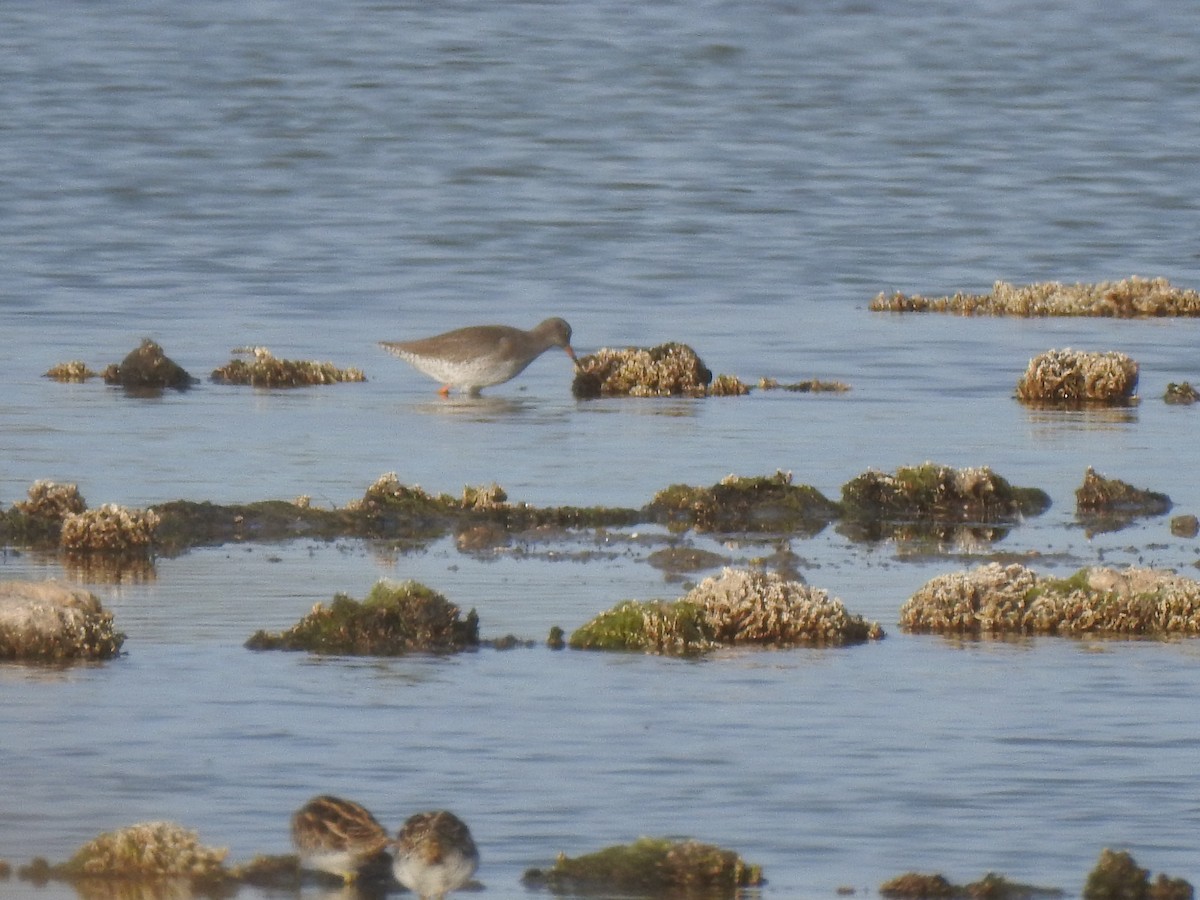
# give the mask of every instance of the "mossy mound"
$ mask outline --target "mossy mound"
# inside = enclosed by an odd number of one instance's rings
[[[883,638],[880,626],[848,613],[842,601],[829,598],[827,592],[771,573],[727,568],[718,576],[707,578],[677,601],[626,601],[592,619],[573,633],[568,644],[575,649],[623,650],[680,655],[699,654],[723,647],[752,645],[772,647],[816,646],[838,646]]]
[[[1115,531],[1127,526],[1140,517],[1165,515],[1172,507],[1172,502],[1166,494],[1138,488],[1118,479],[1110,479],[1096,473],[1092,467],[1088,467],[1081,485],[1076,491],[1076,518],[1090,532]]]
[[[773,476],[744,477],[731,474],[712,487],[695,487],[679,483],[657,492],[646,511],[655,521],[677,528],[693,527],[703,532],[784,532],[817,533],[840,514],[840,508],[810,485],[793,485],[791,473],[778,472]]]
[[[54,870],[58,876],[71,879],[100,877],[138,880],[174,878],[183,878],[200,883],[224,881],[228,874],[223,863],[229,850],[208,847],[201,844],[196,833],[171,822],[151,822],[137,824],[102,834],[82,846],[70,860]]]
[[[0,581],[0,659],[48,663],[58,663],[77,660],[105,660],[118,656],[126,635],[114,630],[112,613],[103,609],[99,600],[86,590],[64,586],[56,582]]]
[[[186,389],[198,381],[166,355],[160,345],[149,339],[144,339],[140,346],[128,354],[120,364],[112,364],[105,369],[103,376],[106,383],[119,385],[132,392],[143,392],[156,393],[165,388]]]
[[[1047,888],[1013,882],[999,875],[990,872],[978,881],[963,885],[954,884],[941,875],[910,872],[892,879],[880,886],[879,892],[884,897],[899,900],[944,900],[948,898],[969,898],[973,900],[1030,900],[1065,896],[1065,892],[1056,888]]]
[[[581,399],[615,396],[646,397],[688,396],[697,397],[706,396],[713,376],[693,349],[684,344],[672,342],[649,348],[603,349],[578,359],[572,389],[574,396]]]
[[[330,605],[316,604],[311,612],[289,630],[279,634],[259,631],[246,642],[247,648],[261,650],[302,650],[323,654],[391,656],[414,652],[448,653],[479,646],[478,619],[474,609],[462,620],[459,609],[438,592],[412,581],[397,585],[379,581],[361,604],[344,594],[337,594]]]
[[[1082,316],[1128,318],[1153,317],[1200,317],[1200,292],[1176,288],[1165,278],[1144,279],[1134,276],[1120,281],[1067,285],[1057,282],[1044,282],[1018,287],[1002,281],[995,282],[991,293],[980,295],[961,292],[949,297],[928,298],[918,295],[906,295],[898,292],[889,296],[881,293],[869,304],[872,311],[911,312],[940,312],[956,314],[1033,317]]]
[[[1020,377],[1016,386],[1016,396],[1024,404],[1042,407],[1077,407],[1087,405],[1125,406],[1135,402],[1139,373],[1138,364],[1124,353],[1078,351],[1067,348],[1050,350],[1031,359],[1025,373]]]
[[[60,535],[60,544],[64,549],[75,552],[132,553],[144,553],[152,546],[160,517],[152,510],[131,509],[115,504],[105,504],[97,508],[67,515],[63,520]]]
[[[928,582],[900,607],[900,626],[911,632],[965,635],[1002,634],[1145,636],[1200,635],[1200,583],[1166,571],[1132,568],[1122,571],[1101,567],[1084,568],[1065,579],[1042,578],[1023,565],[990,563],[966,572],[938,576]]]
[[[988,467],[956,468],[927,462],[919,466],[899,467],[894,474],[871,471],[861,474],[842,487],[842,502],[846,515],[851,518],[899,522],[1012,523],[1024,516],[1038,515],[1050,506],[1050,497],[1040,489],[1015,487]]]
[[[1148,871],[1139,867],[1129,853],[1104,848],[1094,869],[1089,873],[1082,894],[1083,900],[1192,900],[1194,893],[1192,885],[1184,879],[1171,878],[1162,873],[1151,883]]]
[[[225,365],[212,371],[211,380],[217,383],[273,388],[299,387],[347,382],[364,382],[366,378],[362,371],[355,368],[340,369],[329,362],[280,359],[275,357],[267,347],[247,347],[233,350],[234,354],[244,354],[250,357],[249,361],[241,359],[233,359]]]
[[[695,841],[678,841],[659,838],[641,837],[632,844],[615,846],[574,858],[560,854],[553,867],[548,870],[531,869],[522,878],[527,886],[582,893],[619,891],[635,894],[702,894],[706,896],[732,896],[742,887],[762,885],[763,881],[761,867],[746,862],[734,851]]]
[[[91,378],[98,377],[98,373],[90,369],[83,361],[73,360],[52,366],[43,376],[57,381],[81,383]]]

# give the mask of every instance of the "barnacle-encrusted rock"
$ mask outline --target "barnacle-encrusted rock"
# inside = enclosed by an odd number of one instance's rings
[[[79,513],[68,514],[63,521],[59,542],[63,548],[70,551],[121,553],[145,552],[154,542],[155,530],[159,523],[159,517],[154,510],[131,509],[115,504],[105,504],[97,508]]]
[[[571,635],[570,644],[575,649],[633,650],[669,654],[695,654],[726,646],[755,645],[781,647],[842,645],[883,638],[880,626],[848,613],[842,601],[828,598],[828,592],[761,571],[726,568],[720,576],[707,578],[677,601],[625,601],[591,620]]]
[[[1029,900],[1064,896],[1066,892],[1055,888],[1046,888],[1013,882],[1002,876],[990,872],[978,881],[963,885],[953,884],[940,874],[927,874],[911,872],[892,879],[880,886],[880,895],[895,900],[945,900],[949,898],[969,898],[973,900]]]
[[[266,346],[235,348],[233,353],[251,356],[252,360],[233,359],[224,366],[216,369],[211,373],[211,380],[218,383],[249,385],[257,387],[278,388],[331,384],[342,382],[362,382],[367,379],[361,370],[354,368],[340,369],[328,362],[280,359],[275,357]]]
[[[1103,567],[1083,568],[1067,579],[1042,578],[1023,565],[990,563],[969,571],[938,576],[928,582],[900,607],[900,625],[909,631],[971,635],[985,634],[1104,635],[1200,635],[1200,583],[1168,571],[1132,568],[1121,571]]]
[[[734,851],[691,840],[680,841],[658,838],[641,837],[632,844],[609,847],[594,853],[572,858],[561,853],[550,870],[531,869],[524,874],[523,880],[528,886],[546,887],[554,891],[614,891],[640,894],[682,892],[710,897],[733,896],[739,887],[760,885],[763,881],[760,867],[746,862]]]
[[[461,501],[461,508],[468,510],[494,510],[503,508],[507,501],[507,493],[496,483],[489,486],[464,486]]]
[[[1138,488],[1118,479],[1110,479],[1096,473],[1092,467],[1088,467],[1081,485],[1076,491],[1076,518],[1091,532],[1114,531],[1124,527],[1139,517],[1164,515],[1172,508],[1172,502],[1166,494]]]
[[[871,471],[861,474],[842,487],[842,500],[847,516],[858,519],[878,519],[888,521],[990,522],[1013,522],[1023,516],[1039,514],[1051,505],[1048,495],[1039,489],[1015,487],[985,466],[959,469],[927,462],[919,466],[899,467],[894,474]]]
[[[1180,383],[1169,382],[1164,393],[1164,402],[1177,405],[1190,405],[1200,401],[1200,393],[1187,381]]]
[[[693,349],[686,345],[672,342],[649,348],[603,349],[579,358],[572,387],[573,394],[578,398],[587,399],[605,396],[658,397],[673,396],[705,396],[713,377]]]
[[[14,502],[14,509],[25,515],[49,520],[62,521],[69,515],[83,513],[86,509],[86,503],[75,484],[60,484],[45,480],[37,480],[27,489],[28,499]]]
[[[725,396],[742,396],[750,393],[750,388],[734,375],[721,374],[714,377],[708,388],[707,394],[714,397]]]
[[[68,362],[55,364],[43,376],[61,382],[82,382],[99,375],[90,369],[83,361],[73,360]]]
[[[1192,900],[1193,888],[1186,880],[1171,878],[1161,873],[1154,882],[1150,883],[1148,870],[1140,868],[1128,852],[1106,849],[1101,852],[1098,862],[1087,878],[1082,894],[1083,900]]]
[[[140,346],[128,354],[121,363],[108,366],[103,374],[104,381],[111,384],[118,384],[131,391],[146,391],[155,392],[167,387],[181,389],[189,387],[198,381],[165,354],[160,345],[149,339],[144,339]]]
[[[677,484],[657,492],[646,510],[656,520],[675,527],[694,527],[702,531],[732,532],[745,531],[793,531],[817,533],[839,514],[839,507],[810,485],[793,485],[791,472],[778,472],[773,476],[744,477],[732,474],[710,488]]]
[[[1133,276],[1122,281],[1067,285],[1057,282],[1036,283],[1025,286],[1014,286],[1002,281],[996,281],[990,294],[979,295],[959,292],[950,297],[928,298],[918,295],[906,295],[898,292],[889,296],[881,293],[870,303],[872,311],[911,312],[943,312],[967,315],[998,315],[1032,317],[1065,316],[1092,316],[1125,318],[1175,316],[1181,317],[1200,316],[1200,292],[1174,288],[1166,278],[1145,279]]]
[[[0,659],[56,662],[79,659],[108,659],[118,655],[125,636],[113,629],[113,615],[102,608],[100,601],[88,591],[63,585],[56,582],[4,581],[0,583]]]
[[[1127,355],[1116,351],[1104,352],[1078,351],[1066,348],[1050,350],[1031,359],[1026,371],[1018,380],[1015,393],[1021,402],[1036,406],[1126,405],[1135,402],[1139,371],[1138,364]]]
[[[841,382],[826,382],[815,379],[800,382],[784,384],[773,378],[763,377],[758,382],[759,389],[764,391],[777,390],[804,393],[840,393],[847,392],[851,389],[849,385]]]
[[[208,847],[200,843],[197,834],[174,823],[158,821],[137,824],[102,834],[82,846],[69,861],[60,868],[57,874],[73,878],[99,877],[144,880],[179,878],[208,883],[224,880],[228,876],[223,863],[229,850]]]
[[[479,645],[477,614],[472,610],[465,619],[460,619],[460,609],[437,592],[416,582],[410,581],[397,585],[379,581],[361,604],[344,594],[337,594],[330,605],[316,604],[308,615],[286,632],[275,634],[259,631],[245,645],[252,649],[306,650],[313,653],[388,656],[417,651],[443,653],[461,650]]]

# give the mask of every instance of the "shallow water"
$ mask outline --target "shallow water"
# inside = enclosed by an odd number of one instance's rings
[[[411,551],[353,541],[200,548],[118,583],[13,549],[0,556],[0,577],[65,577],[96,591],[129,637],[120,661],[62,671],[0,666],[0,859],[65,858],[97,832],[148,819],[177,819],[238,859],[287,851],[287,817],[313,793],[356,797],[392,826],[425,806],[450,806],[470,823],[485,859],[478,875],[492,897],[523,896],[522,870],[646,834],[688,835],[734,848],[765,869],[764,898],[829,897],[841,885],[869,892],[911,868],[970,882],[988,871],[1077,893],[1103,846],[1128,848],[1142,866],[1197,882],[1196,646],[1193,642],[949,641],[898,632],[898,607],[931,576],[976,564],[991,552],[1034,553],[1038,571],[1068,572],[1094,562],[1172,566],[1193,575],[1200,543],[1170,535],[1167,516],[1091,537],[1074,523],[1074,492],[1087,468],[1171,495],[1176,513],[1200,511],[1193,466],[1200,411],[1161,403],[1167,382],[1196,381],[1200,322],[1026,321],[868,314],[875,293],[986,291],[994,281],[1098,281],[1137,273],[1198,287],[1200,9],[1130,1],[1087,12],[1005,0],[904,8],[872,3],[446,3],[236,4],[204,0],[166,11],[126,4],[6,4],[0,15],[0,263],[0,380],[0,502],[11,504],[38,478],[76,482],[90,504],[290,498],[341,506],[386,471],[437,494],[498,481],[515,503],[641,506],[664,486],[785,470],[834,499],[855,474],[925,461],[989,466],[1015,484],[1046,489],[1055,505],[995,543],[928,548],[855,543],[832,527],[789,544],[804,577],[888,629],[885,641],[855,649],[727,654],[699,661],[549,651],[540,645],[552,624],[570,630],[622,598],[681,594],[645,557],[670,537],[652,526],[474,556],[445,539]],[[849,382],[848,395],[763,394],[703,401],[573,401],[568,361],[556,351],[478,401],[438,400],[434,385],[374,345],[478,321],[530,325],[551,314],[573,323],[576,350],[683,340],[717,373]],[[483,635],[531,638],[537,648],[391,660],[316,659],[243,650],[255,629],[283,629],[339,590],[361,598],[378,578],[417,578],[479,613]],[[1031,412],[1011,398],[1030,356],[1063,346],[1127,352],[1141,364],[1141,404],[1119,412]],[[138,400],[96,382],[65,386],[40,377],[52,364],[79,357],[100,370],[149,336],[203,382],[191,391]],[[365,369],[369,382],[280,393],[212,385],[205,377],[245,344]],[[744,565],[775,546],[682,537]],[[0,881],[0,897],[69,897],[15,880]]]

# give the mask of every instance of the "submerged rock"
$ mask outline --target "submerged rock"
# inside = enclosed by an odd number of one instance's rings
[[[703,397],[714,377],[692,348],[680,343],[667,343],[649,348],[601,349],[595,353],[580,357],[577,363],[572,389],[574,396],[583,399],[612,396],[651,397],[684,396]]]
[[[275,635],[260,630],[248,640],[246,647],[258,650],[302,650],[324,654],[390,656],[414,652],[448,653],[479,646],[478,616],[473,609],[464,620],[460,618],[460,609],[440,594],[421,584],[410,581],[396,586],[379,581],[361,604],[344,594],[337,594],[330,605],[316,604],[308,615],[287,631]]]
[[[758,388],[765,391],[778,390],[802,393],[843,393],[851,390],[850,386],[841,382],[826,382],[815,379],[800,382],[784,384],[773,378],[762,377],[758,383]]]
[[[763,884],[761,868],[746,862],[734,851],[691,840],[680,841],[658,838],[643,837],[631,844],[609,847],[594,853],[572,858],[560,854],[553,867],[547,870],[531,869],[524,874],[523,881],[529,887],[545,887],[557,892],[624,892],[646,895],[698,893],[706,897],[733,897],[741,887]]]
[[[88,591],[62,585],[56,582],[0,581],[0,659],[45,662],[110,659],[118,655],[126,635],[114,631],[112,614],[102,608],[100,601]]]
[[[1127,526],[1136,518],[1163,515],[1171,510],[1173,503],[1166,494],[1135,487],[1121,480],[1107,478],[1096,473],[1092,467],[1088,467],[1081,485],[1076,491],[1076,517],[1089,532],[1115,531]]]
[[[1132,568],[1120,571],[1104,567],[1084,568],[1066,579],[1042,578],[1023,565],[990,563],[966,572],[941,575],[929,581],[901,606],[900,626],[912,632],[965,635],[1032,634],[1073,636],[1092,635],[1129,636],[1200,635],[1200,583],[1168,571]]]
[[[367,380],[361,370],[354,368],[340,369],[329,362],[278,359],[265,347],[247,347],[235,349],[233,353],[249,355],[251,360],[234,359],[211,372],[211,380],[218,383],[271,388],[286,388],[330,384],[344,382],[363,382]]]
[[[1050,506],[1050,497],[1040,489],[1015,487],[986,466],[960,469],[927,462],[919,466],[899,467],[894,474],[870,471],[858,476],[842,487],[842,502],[847,516],[853,519],[895,522],[968,522],[972,523],[1015,522],[1024,516],[1041,514]]]
[[[926,874],[911,872],[892,879],[880,886],[879,892],[884,897],[895,900],[944,900],[948,898],[969,898],[973,900],[1032,900],[1036,898],[1051,898],[1065,896],[1065,892],[1055,888],[1047,888],[1013,882],[993,873],[988,873],[978,881],[963,885],[953,884],[940,874]]]
[[[198,381],[166,355],[157,343],[149,339],[144,339],[140,346],[128,354],[121,363],[108,366],[102,376],[108,384],[117,384],[132,392],[156,392],[165,388],[186,389]]]
[[[817,533],[840,514],[840,508],[814,488],[806,485],[793,485],[791,472],[778,472],[773,476],[744,477],[731,474],[712,487],[694,487],[680,483],[659,491],[646,509],[655,521],[677,528],[694,527],[701,531],[718,532],[788,532]]]
[[[1200,400],[1200,393],[1187,381],[1180,383],[1169,382],[1164,393],[1164,402],[1177,405],[1191,405]]]
[[[1128,405],[1135,402],[1139,373],[1138,364],[1124,353],[1078,351],[1067,348],[1051,350],[1031,359],[1026,371],[1019,379],[1016,388],[1016,397],[1027,405],[1073,407],[1087,405]]]
[[[707,578],[677,601],[626,601],[592,619],[573,633],[568,643],[575,649],[623,650],[682,655],[699,654],[723,647],[752,645],[769,647],[838,646],[879,639],[885,635],[879,625],[849,614],[841,600],[828,598],[828,592],[761,571],[726,568],[720,576]]]
[[[896,292],[890,296],[881,293],[869,304],[872,311],[911,312],[942,312],[966,315],[996,315],[1030,317],[1067,316],[1091,316],[1125,318],[1174,316],[1183,317],[1200,316],[1200,292],[1174,288],[1166,278],[1145,279],[1133,276],[1122,281],[1067,285],[1057,282],[1044,282],[1018,287],[1002,281],[995,282],[991,294],[980,295],[961,292],[949,297],[929,298]]]
[[[1140,868],[1128,852],[1103,849],[1095,868],[1089,873],[1082,894],[1083,900],[1193,900],[1193,887],[1187,880],[1172,878],[1161,873],[1154,882],[1150,883],[1148,870]]]

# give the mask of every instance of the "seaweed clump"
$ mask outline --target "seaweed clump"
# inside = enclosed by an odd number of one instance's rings
[[[892,879],[881,885],[879,891],[882,896],[894,900],[947,900],[951,898],[969,898],[973,900],[1031,900],[1035,898],[1049,898],[1065,896],[1065,892],[1056,888],[1048,888],[1014,882],[994,873],[988,873],[978,881],[963,885],[954,884],[940,874],[929,874],[910,872]]]
[[[1138,364],[1126,354],[1115,351],[1103,352],[1078,351],[1068,348],[1050,350],[1031,359],[1025,373],[1018,379],[1015,396],[1023,403],[1034,406],[1075,407],[1090,405],[1122,406],[1135,403],[1139,372]]]
[[[656,493],[646,510],[654,519],[675,528],[694,527],[703,532],[794,532],[817,534],[840,513],[839,507],[811,486],[792,484],[792,473],[779,471],[773,476],[745,477],[731,474],[712,487],[695,487],[683,484],[673,485]]]
[[[1153,317],[1200,317],[1200,292],[1176,288],[1165,278],[1146,279],[1133,276],[1119,281],[1068,285],[1057,282],[1043,282],[1022,286],[996,281],[990,294],[973,294],[960,292],[948,297],[930,298],[896,292],[890,296],[880,293],[870,304],[871,311],[912,312],[936,312],[977,315],[1036,317],[1082,316],[1128,318]]]
[[[1200,635],[1200,583],[1168,571],[1129,567],[1124,572],[1105,567],[1084,568],[1065,579],[1042,578],[1023,565],[990,563],[966,572],[938,576],[929,581],[901,606],[900,626],[912,632],[964,635],[1032,634],[1072,636],[1093,635],[1126,636]]]
[[[550,870],[531,869],[524,874],[523,881],[527,886],[546,887],[555,891],[581,892],[596,891],[615,891],[635,893],[702,893],[706,896],[733,896],[740,887],[761,885],[763,881],[761,867],[745,862],[735,851],[692,840],[677,841],[660,838],[642,837],[630,844],[610,847],[572,859],[561,853]]]
[[[1088,875],[1082,894],[1083,900],[1192,900],[1194,893],[1192,885],[1184,879],[1174,878],[1161,874],[1151,883],[1148,870],[1140,868],[1128,852],[1111,850],[1106,848],[1102,852],[1096,865]]]
[[[144,339],[139,347],[129,353],[120,364],[109,365],[103,373],[104,382],[119,385],[131,392],[155,394],[165,388],[186,389],[198,381],[166,355],[160,345],[149,339]]]
[[[285,632],[274,635],[260,630],[247,641],[246,647],[258,650],[302,650],[323,654],[393,656],[413,652],[450,653],[479,645],[478,617],[473,609],[463,620],[459,608],[439,593],[417,582],[410,581],[397,585],[379,581],[361,603],[344,594],[337,594],[328,606],[317,602],[309,614]]]
[[[114,629],[112,613],[104,609],[98,599],[87,590],[62,586],[54,582],[0,581],[0,659],[59,663],[70,660],[105,660],[118,656],[126,635]]]
[[[839,646],[883,638],[881,626],[849,613],[841,600],[829,598],[828,593],[772,573],[727,568],[718,576],[707,578],[677,601],[626,601],[592,619],[573,633],[568,643],[575,649],[627,650],[678,655],[694,655],[723,647],[751,645],[777,647],[812,646]]]
[[[1165,494],[1135,487],[1118,479],[1110,479],[1096,473],[1092,467],[1088,467],[1081,485],[1076,491],[1076,517],[1089,532],[1115,531],[1127,526],[1135,519],[1141,517],[1165,515],[1172,507],[1172,500]]]
[[[847,516],[856,520],[896,522],[941,522],[972,523],[1014,522],[1023,516],[1040,514],[1051,505],[1049,496],[1040,489],[1015,487],[988,467],[955,468],[927,462],[919,466],[899,467],[894,474],[871,471],[859,475],[842,487],[842,500]]]
[[[602,349],[578,359],[572,387],[573,395],[580,399],[614,396],[651,397],[686,396],[705,397],[714,376],[691,347],[684,344],[671,342],[650,348]]]
[[[219,383],[271,388],[283,388],[330,384],[342,382],[362,382],[367,379],[361,370],[354,368],[340,369],[328,362],[280,359],[275,357],[267,347],[255,346],[234,349],[233,354],[243,354],[253,357],[250,361],[235,359],[211,372],[211,380]]]

